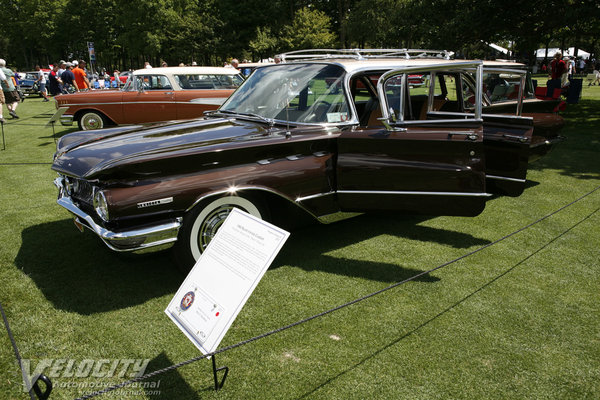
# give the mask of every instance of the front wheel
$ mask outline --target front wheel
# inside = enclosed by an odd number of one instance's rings
[[[175,258],[179,268],[184,272],[188,272],[199,258],[215,235],[227,217],[234,208],[238,208],[256,217],[263,219],[267,219],[267,209],[257,200],[252,201],[247,198],[236,196],[227,196],[209,200],[198,205],[193,209],[184,217],[183,224],[179,232],[178,239],[173,249]]]
[[[82,114],[78,121],[79,128],[82,130],[87,130],[102,129],[106,124],[104,117],[100,114],[93,111],[89,111]]]

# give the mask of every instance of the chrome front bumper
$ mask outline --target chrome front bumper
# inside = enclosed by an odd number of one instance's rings
[[[62,125],[67,126],[71,126],[73,123],[74,117],[73,115],[65,114],[69,107],[58,107],[57,110],[50,119],[48,123],[53,123],[57,121],[58,119]]]
[[[63,185],[63,178],[60,177],[55,179],[54,183],[60,191],[56,202],[74,215],[77,222],[96,233],[111,250],[122,252],[139,250],[173,243],[177,240],[178,231],[182,224],[182,218],[177,218],[170,222],[128,230],[116,232],[111,231],[97,224],[92,217],[78,207],[66,192]]]
[[[65,115],[63,114],[60,118],[60,123],[64,126],[72,126],[74,117],[73,115]]]

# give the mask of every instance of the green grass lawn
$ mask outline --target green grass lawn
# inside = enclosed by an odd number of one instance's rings
[[[600,190],[525,231],[450,266],[335,313],[219,355],[216,362],[231,369],[223,390],[213,392],[211,362],[204,360],[151,379],[160,382],[158,389],[137,389],[105,395],[99,398],[241,399],[600,399]],[[67,212],[55,203],[54,173],[49,169],[54,149],[52,129],[44,126],[55,107],[36,98],[24,101],[17,111],[21,118],[5,124],[6,150],[0,152],[0,297],[23,358],[32,360],[33,367],[42,359],[72,359],[78,363],[86,359],[149,359],[148,372],[197,356],[199,352],[162,312],[184,278],[175,268],[168,252],[139,255],[119,255],[107,249],[93,233],[79,234]],[[565,111],[567,140],[545,158],[530,166],[527,189],[519,198],[493,197],[479,217],[416,217],[361,215],[336,223],[295,230],[224,339],[223,347],[296,321],[390,285],[479,248],[567,204],[600,185],[600,87],[583,87],[583,100]],[[0,334],[0,399],[27,398],[9,338],[4,328]],[[56,378],[51,400],[75,398],[96,389],[90,385],[118,383],[125,378]],[[68,131],[59,125],[56,132],[61,135]],[[58,387],[75,383],[80,387]]]

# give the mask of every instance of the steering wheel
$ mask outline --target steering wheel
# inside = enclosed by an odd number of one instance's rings
[[[307,122],[323,122],[323,118],[325,114],[331,107],[331,103],[323,100],[318,100],[310,107],[309,111],[311,111],[307,119]]]

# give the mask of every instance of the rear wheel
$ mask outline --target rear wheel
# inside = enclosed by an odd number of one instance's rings
[[[104,116],[97,112],[93,111],[85,111],[78,120],[78,125],[81,130],[87,130],[100,129],[104,128],[106,124],[106,120]]]
[[[227,217],[234,208],[238,208],[256,217],[263,219],[267,219],[267,209],[259,200],[236,196],[226,196],[211,199],[198,205],[193,209],[184,217],[183,224],[179,232],[178,239],[173,249],[176,261],[180,270],[187,273],[199,258],[215,235]]]

